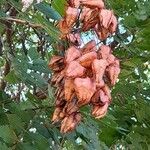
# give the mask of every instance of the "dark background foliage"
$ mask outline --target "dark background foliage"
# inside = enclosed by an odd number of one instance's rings
[[[83,120],[74,132],[66,135],[60,134],[58,126],[51,125],[51,118],[54,108],[54,89],[47,83],[51,76],[51,72],[48,68],[48,62],[51,56],[57,52],[56,44],[60,43],[59,38],[59,31],[56,27],[57,21],[63,17],[66,0],[61,0],[45,1],[39,4],[33,3],[25,13],[21,12],[21,1],[17,0],[0,0],[0,75],[1,82],[0,89],[0,150],[10,150],[14,149],[21,150],[47,150],[51,149],[76,150],[88,149],[87,150],[113,149],[150,150],[150,65],[149,61],[150,57],[150,0],[138,0],[140,1],[129,0],[125,1],[121,0],[106,0],[107,7],[113,9],[119,20],[119,26],[117,32],[113,37],[111,45],[115,48],[114,53],[121,61],[121,67],[122,71],[119,80],[114,89],[112,89],[113,101],[106,117],[100,120],[96,120],[91,117],[87,107],[82,108]]]

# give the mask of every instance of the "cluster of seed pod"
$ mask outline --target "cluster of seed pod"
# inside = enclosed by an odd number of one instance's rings
[[[60,30],[62,33],[62,38],[63,38],[70,35],[75,38],[77,34],[72,34],[72,28],[75,25],[80,28],[80,32],[84,32],[87,31],[91,29],[95,31],[95,32],[101,40],[105,40],[108,36],[115,32],[117,27],[117,20],[115,16],[114,15],[113,11],[105,9],[105,6],[103,1],[101,0],[68,0],[68,5],[66,9],[66,13],[65,18],[60,21],[58,26]]]
[[[111,101],[110,86],[114,86],[117,80],[118,76],[120,72],[120,67],[119,60],[113,55],[110,47],[105,45],[101,45],[98,49],[96,42],[92,40],[86,44],[81,48],[80,43],[80,36],[79,32],[72,32],[74,26],[78,20],[81,21],[79,28],[81,27],[81,32],[87,31],[91,29],[97,33],[100,40],[106,39],[108,35],[114,33],[116,29],[117,25],[117,20],[112,11],[104,9],[104,4],[102,0],[69,0],[67,8],[65,17],[60,21],[58,26],[62,34],[61,38],[69,41],[70,45],[64,52],[64,56],[53,56],[50,61],[49,66],[54,72],[51,79],[51,83],[56,89],[55,95],[56,97],[55,105],[56,105],[52,120],[54,123],[61,121],[61,132],[66,133],[72,131],[78,124],[81,120],[80,107],[87,105],[91,105],[91,114],[96,118],[101,118],[106,115],[108,107]]]

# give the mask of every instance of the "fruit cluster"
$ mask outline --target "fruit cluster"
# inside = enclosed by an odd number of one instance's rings
[[[56,89],[55,95],[56,99],[55,103],[56,107],[52,119],[53,123],[61,121],[61,132],[66,133],[72,131],[81,120],[81,115],[79,110],[81,107],[89,104],[92,108],[91,114],[96,118],[101,118],[106,115],[108,107],[111,101],[110,86],[114,86],[117,80],[118,76],[120,72],[120,67],[119,60],[113,55],[110,47],[105,45],[101,45],[98,49],[96,42],[93,40],[86,44],[81,48],[80,43],[80,33],[90,30],[94,30],[97,34],[100,40],[104,40],[111,34],[115,32],[117,25],[117,20],[112,11],[104,9],[104,4],[102,0],[69,0],[66,10],[66,14],[64,18],[59,22],[58,26],[62,34],[61,38],[69,41],[70,45],[64,52],[64,56],[53,56],[50,61],[49,66],[54,72],[51,78],[51,83]],[[80,30],[75,30],[74,31],[75,27],[80,28]],[[75,24],[79,21],[79,25]]]
[[[76,38],[76,35],[78,34],[73,34],[71,33],[74,26],[75,25],[80,27],[80,32],[83,32],[93,29],[97,35],[101,40],[105,40],[108,36],[116,31],[117,25],[117,20],[113,13],[113,11],[105,9],[104,2],[101,0],[68,0],[68,5],[66,9],[66,13],[65,18],[60,21],[58,26],[60,30],[62,33],[62,37],[71,36]]]

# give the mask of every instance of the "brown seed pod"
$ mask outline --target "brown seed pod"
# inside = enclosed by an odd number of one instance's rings
[[[67,66],[65,74],[67,76],[65,77],[74,78],[83,76],[85,72],[85,68],[80,65],[77,61],[73,61]]]
[[[106,104],[102,106],[100,105],[93,105],[92,114],[96,119],[98,119],[102,118],[106,115],[109,104],[110,103],[106,103]]]
[[[97,51],[96,44],[97,43],[93,40],[84,45],[84,47],[80,50],[82,54],[83,55],[90,52],[95,51],[93,52]]]
[[[65,98],[66,101],[71,101],[74,95],[75,90],[74,87],[74,79],[66,79],[65,82],[64,86]]]
[[[79,50],[79,49],[74,46],[71,46],[71,48],[70,46],[66,52],[65,57],[65,62],[68,63],[69,63],[74,60],[80,57],[81,55],[80,51]]]
[[[92,97],[96,90],[96,84],[88,77],[86,78],[76,78],[74,81],[76,94],[77,94],[78,101],[78,105],[81,106],[82,106],[89,103],[91,98]]]
[[[100,9],[104,8],[104,2],[101,0],[80,0],[81,5],[91,8],[95,8],[96,7]]]
[[[77,104],[77,101],[78,100],[74,99],[71,101],[66,103],[66,104],[63,110],[67,115],[71,115],[71,114],[76,112],[80,109],[79,108]]]
[[[87,68],[91,67],[93,60],[97,58],[97,53],[95,52],[90,52],[88,53],[87,53],[83,55],[77,60],[81,65],[82,66],[86,68]]]

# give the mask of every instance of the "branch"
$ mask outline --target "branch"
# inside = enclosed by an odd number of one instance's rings
[[[42,25],[38,24],[34,24],[24,20],[13,18],[7,17],[9,18],[5,18],[5,21],[15,22],[19,24],[27,25],[33,28],[43,28]]]
[[[4,55],[3,54],[3,45],[1,35],[0,37],[0,56]]]
[[[3,76],[5,77],[10,71],[10,64],[8,60],[6,60],[4,71]],[[6,83],[2,78],[0,86],[0,90],[4,91],[6,86]]]
[[[44,109],[53,108],[55,106],[42,106],[38,107],[26,109],[23,111],[29,111],[30,110],[34,111]]]

